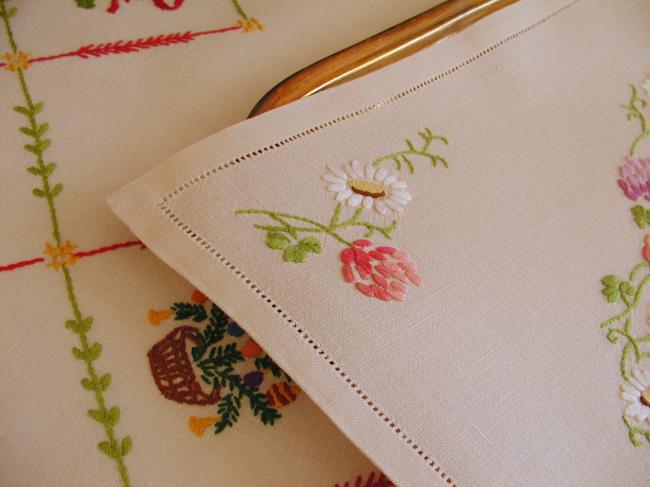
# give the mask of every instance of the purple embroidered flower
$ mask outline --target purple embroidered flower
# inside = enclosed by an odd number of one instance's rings
[[[243,378],[243,381],[246,387],[253,389],[257,387],[261,384],[264,379],[264,375],[262,371],[255,371],[247,373]]]
[[[634,158],[626,155],[626,162],[619,170],[621,178],[617,181],[619,185],[629,199],[635,201],[641,196],[650,202],[650,159]]]

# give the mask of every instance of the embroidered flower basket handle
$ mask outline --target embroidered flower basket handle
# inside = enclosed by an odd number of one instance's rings
[[[198,345],[197,334],[200,329],[190,326],[181,326],[176,328],[154,345],[148,353],[150,368],[156,384],[162,394],[168,399],[185,404],[204,405],[216,404],[221,398],[220,388],[214,388],[210,393],[206,393],[198,382],[193,369],[191,360],[187,352],[188,342],[194,345]]]

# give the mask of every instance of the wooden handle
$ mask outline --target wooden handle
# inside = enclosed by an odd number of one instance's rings
[[[406,57],[434,43],[440,42],[486,16],[518,0],[449,0],[429,10],[354,45],[327,57],[299,71],[278,84],[262,97],[249,114],[249,118],[275,108],[361,76]]]

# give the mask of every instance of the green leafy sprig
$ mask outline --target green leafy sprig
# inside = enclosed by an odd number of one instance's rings
[[[418,149],[410,139],[404,139],[408,149],[395,152],[378,158],[373,161],[374,167],[379,167],[385,162],[390,160],[394,162],[398,171],[402,170],[403,165],[406,165],[411,173],[414,173],[415,167],[410,157],[418,157],[428,159],[434,168],[439,162],[446,168],[449,166],[445,158],[430,151],[430,147],[434,141],[439,141],[447,145],[449,144],[448,139],[441,135],[435,135],[428,127],[417,133],[422,140],[422,146]]]

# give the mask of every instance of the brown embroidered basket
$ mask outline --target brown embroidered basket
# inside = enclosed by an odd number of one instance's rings
[[[207,394],[198,382],[192,366],[192,362],[187,352],[187,342],[198,344],[197,336],[198,328],[187,326],[181,326],[176,328],[153,346],[148,353],[149,362],[152,374],[159,390],[166,398],[180,403],[201,405],[216,404],[220,399],[220,388],[216,388]]]

